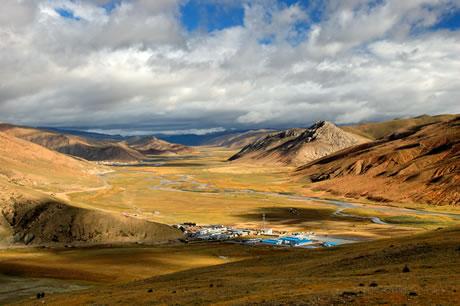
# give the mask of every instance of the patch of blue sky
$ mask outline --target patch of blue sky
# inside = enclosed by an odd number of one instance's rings
[[[309,30],[311,29],[312,23],[310,22],[299,22],[294,25],[292,33],[289,38],[288,41],[292,46],[297,46],[308,38]]]
[[[460,29],[460,9],[452,9],[452,10],[445,14],[440,19],[435,25],[431,27],[432,30],[436,30],[445,29],[453,31],[458,30]]]
[[[416,36],[425,33],[437,31],[441,30],[456,31],[460,30],[460,8],[452,7],[439,17],[436,23],[432,25],[427,27],[419,24],[412,25],[411,31],[411,35]],[[434,9],[434,7],[428,6],[424,8],[429,10]]]
[[[310,23],[319,23],[322,19],[324,11],[326,7],[327,3],[326,1],[310,0],[278,0],[278,4],[288,6],[297,5],[302,9],[308,14],[310,19]]]
[[[258,43],[262,45],[270,45],[274,43],[276,38],[276,36],[274,35],[270,35],[266,36],[258,40]]]
[[[109,14],[123,1],[121,0],[111,0],[109,1],[108,1],[104,4],[101,7],[105,9],[108,14]]]
[[[190,32],[197,30],[205,31],[209,32],[242,25],[244,24],[244,9],[243,5],[229,5],[221,4],[217,1],[203,0],[189,0],[183,6],[182,4],[180,12],[182,25]]]
[[[180,7],[181,24],[190,32],[197,30],[210,32],[236,26],[244,26],[244,4],[251,6],[251,1],[240,1],[236,0],[232,2],[222,2],[211,0],[189,0]],[[278,5],[283,6],[298,5],[308,13],[312,22],[320,22],[324,5],[323,1],[311,0],[278,0]],[[268,11],[266,17],[266,22],[270,23],[272,17]],[[305,23],[302,27],[305,27]]]
[[[386,1],[384,0],[370,0],[370,1],[362,5],[366,5],[369,12],[376,8],[386,4]]]
[[[74,20],[78,21],[81,20],[81,17],[75,15],[73,11],[65,8],[56,8],[55,11],[62,17],[66,19]]]

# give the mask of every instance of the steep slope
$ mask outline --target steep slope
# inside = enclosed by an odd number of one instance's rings
[[[0,132],[0,177],[10,182],[19,186],[29,186],[35,189],[64,191],[77,190],[88,186],[101,185],[101,180],[93,174],[104,170],[88,162],[64,155],[41,146]]]
[[[417,202],[441,205],[447,204],[460,205],[460,116],[450,121],[418,126],[396,133],[377,141],[349,148],[300,167],[296,172],[297,177],[306,181],[318,182],[313,187],[355,197],[364,197],[382,201]]]
[[[390,135],[391,133],[395,133],[399,131],[420,125],[440,122],[447,121],[454,119],[457,115],[439,115],[435,116],[423,115],[418,117],[403,119],[395,119],[387,121],[366,123],[354,125],[344,126],[340,127],[345,131],[360,135],[367,138],[374,140]]]
[[[226,147],[232,149],[240,149],[270,134],[275,132],[274,130],[260,129],[258,130],[252,130],[244,132],[229,134],[220,136],[209,141],[204,144],[206,145],[213,146]]]
[[[183,236],[178,230],[166,225],[111,213],[76,207],[50,199],[30,200],[22,202],[13,202],[2,207],[2,213],[4,218],[10,226],[12,234],[12,242],[36,245],[60,244],[64,243],[76,245],[102,243],[142,242],[146,243],[165,242],[179,239]]]
[[[193,153],[193,149],[189,147],[183,145],[170,143],[166,141],[161,140],[153,136],[134,136],[126,139],[125,143],[130,147],[144,154],[158,155],[165,154],[186,154]]]
[[[231,161],[237,160],[244,161],[258,162],[266,164],[278,164],[299,165],[322,157],[347,147],[367,142],[368,140],[360,136],[345,132],[330,122],[321,121],[306,129],[297,128],[284,131],[269,135],[251,144],[246,146],[239,152],[230,158]]]
[[[77,136],[61,134],[49,131],[5,124],[0,124],[0,131],[13,136],[30,141],[53,150],[66,154],[83,158],[92,161],[134,161],[141,160],[145,158],[141,153],[121,143],[105,142],[93,140],[88,140]]]
[[[105,185],[97,174],[107,172],[106,168],[53,151],[41,146],[0,132],[0,244],[19,243],[29,244],[72,243],[135,242],[139,241],[152,242],[176,239],[181,236],[179,232],[169,226],[100,211],[78,208],[64,202],[52,195],[61,192],[78,191]]]
[[[93,303],[126,305],[136,301],[137,305],[167,304],[188,305],[375,305],[457,305],[460,298],[458,273],[460,273],[460,229],[454,228],[425,233],[421,235],[354,244],[328,249],[305,250],[299,249],[271,249],[270,255],[263,255],[233,263],[183,271],[129,283],[108,286],[104,288],[94,288],[78,292],[47,295],[46,305],[84,305]],[[30,305],[30,299],[23,299],[23,305]]]

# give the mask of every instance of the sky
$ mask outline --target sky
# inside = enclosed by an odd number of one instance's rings
[[[35,126],[72,127],[102,131],[183,133],[190,132],[202,133],[234,129],[275,128],[306,126],[317,120],[328,120],[341,124],[380,120],[425,114],[460,113],[460,0],[146,0],[2,0],[0,15],[0,121]]]

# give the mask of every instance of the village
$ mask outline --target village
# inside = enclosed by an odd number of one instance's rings
[[[322,236],[317,236],[312,232],[300,232],[290,233],[283,231],[275,231],[269,228],[258,229],[238,228],[222,225],[198,225],[192,222],[187,222],[173,226],[179,229],[184,233],[187,242],[200,241],[213,241],[237,243],[252,245],[264,245],[284,247],[295,247],[311,249],[321,247],[333,247],[338,245],[338,242],[329,240]]]

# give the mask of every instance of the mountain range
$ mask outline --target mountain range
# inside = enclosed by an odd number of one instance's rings
[[[18,126],[7,124],[0,124],[0,131],[11,136],[17,137],[40,145],[59,152],[92,161],[111,161],[130,162],[139,161],[145,159],[147,154],[155,154],[159,155],[166,154],[173,154],[192,153],[191,149],[183,145],[173,144],[167,142],[151,136],[141,136],[120,138],[116,137],[112,138],[108,135],[105,139],[102,134],[97,134],[97,139],[90,137],[94,134],[76,136],[75,133],[70,134],[34,128]]]
[[[315,183],[313,188],[319,189],[356,198],[367,198],[375,201],[386,202],[396,201],[401,202],[415,202],[439,205],[448,204],[457,206],[460,202],[460,115],[452,119],[444,118],[438,122],[426,123],[399,130],[375,141],[353,146],[332,154],[305,164],[296,170],[295,175],[302,180]]]

